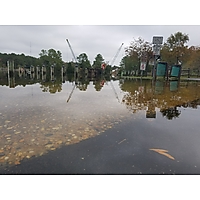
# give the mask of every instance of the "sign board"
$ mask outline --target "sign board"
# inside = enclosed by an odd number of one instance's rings
[[[160,55],[161,45],[154,45],[153,48],[153,55]]]
[[[101,66],[102,69],[104,70],[106,67],[106,63],[102,63]]]
[[[141,62],[140,66],[140,70],[146,70],[146,62]]]
[[[153,44],[162,44],[163,42],[163,37],[161,36],[154,36],[153,39]]]

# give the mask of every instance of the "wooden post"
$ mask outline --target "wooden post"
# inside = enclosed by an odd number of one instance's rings
[[[12,81],[11,86],[13,89],[15,86],[15,74],[14,65],[14,61],[12,61],[12,65],[13,73],[11,81],[12,79],[11,83]]]
[[[10,76],[9,69],[10,71],[9,67],[10,69],[9,63],[10,65],[9,61],[7,61],[8,73],[8,85],[10,88]]]
[[[37,79],[39,79],[40,70],[39,66],[36,66],[36,71]]]
[[[153,80],[156,80],[156,56],[154,54],[154,61],[153,74]]]
[[[51,69],[51,81],[54,81],[54,66],[52,64]]]

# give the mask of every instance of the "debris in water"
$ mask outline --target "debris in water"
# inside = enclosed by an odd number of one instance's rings
[[[168,152],[168,150],[160,149],[148,149],[154,151],[167,157],[173,160],[175,160],[175,158],[166,152]]]
[[[120,144],[125,141],[127,140],[125,139],[124,139],[117,144]]]

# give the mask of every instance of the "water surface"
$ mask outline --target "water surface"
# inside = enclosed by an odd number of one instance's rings
[[[87,140],[89,141],[93,138],[101,136],[105,141],[101,147],[103,152],[107,139],[103,137],[105,133],[110,135],[109,142],[113,142],[116,146],[115,150],[110,150],[111,154],[107,152],[103,155],[105,163],[101,162],[99,170],[92,168],[88,168],[87,173],[125,173],[129,174],[152,173],[164,173],[171,174],[184,173],[188,174],[195,173],[200,173],[200,151],[199,144],[200,138],[199,125],[200,109],[199,111],[200,97],[200,82],[196,81],[190,81],[180,82],[175,80],[166,82],[161,80],[154,81],[138,79],[130,80],[112,80],[101,77],[98,79],[91,79],[71,80],[67,77],[56,76],[52,79],[49,77],[21,77],[17,74],[9,79],[6,73],[1,72],[0,87],[0,168],[2,169],[22,165],[23,161],[28,160],[32,160],[36,157],[42,158],[46,155],[50,156],[54,152],[63,147],[82,143]],[[157,166],[162,165],[167,163],[167,167],[162,170],[156,171]],[[98,163],[99,154],[96,154],[96,159],[92,158],[89,162]],[[159,153],[151,149],[156,149],[165,150],[167,155]],[[109,171],[101,167],[108,163],[108,157],[110,162]],[[88,148],[95,149],[96,143],[90,142]],[[121,163],[125,159],[123,163],[127,163],[122,170]],[[155,162],[152,167],[150,162]],[[174,165],[177,170],[172,170]],[[133,170],[138,165],[137,170]]]

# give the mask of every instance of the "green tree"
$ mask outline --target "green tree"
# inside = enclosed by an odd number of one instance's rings
[[[200,47],[196,46],[192,46],[187,49],[187,53],[185,53],[184,58],[185,59],[183,65],[184,68],[196,69],[200,69]]]
[[[180,32],[176,32],[178,33],[172,34],[171,33],[170,37],[168,37],[167,42],[166,44],[168,45],[171,50],[172,50],[179,47],[184,47],[185,44],[189,41],[189,37],[188,34],[184,34]]]
[[[79,66],[84,69],[87,68],[91,68],[91,65],[87,55],[85,54],[87,53],[83,53],[81,54],[77,57],[78,63],[79,61]]]
[[[42,53],[39,53],[40,58],[41,57],[46,55],[47,56],[48,55],[47,50],[42,49],[41,52]]]
[[[60,67],[64,64],[62,60],[62,55],[60,51],[57,51],[53,49],[51,49],[47,50],[49,51],[42,49],[40,54],[38,55],[40,56],[39,61],[40,59],[40,64],[43,64],[48,66],[55,65],[57,69],[58,68],[62,68]]]
[[[123,57],[120,63],[120,66],[123,67],[124,70],[126,71],[130,71],[138,69],[139,62],[137,56],[131,56],[127,55]]]
[[[152,44],[146,41],[140,37],[137,39],[134,38],[133,42],[132,40],[129,46],[125,48],[125,52],[128,57],[130,57],[134,64],[133,65],[137,64],[139,70],[141,60],[145,60],[147,63],[147,65],[150,59],[151,59],[153,55],[152,50]]]
[[[33,66],[38,64],[38,59],[34,57],[30,56],[26,56],[22,53],[23,54],[17,54],[13,53],[9,54],[5,53],[4,54],[0,53],[1,65],[2,67],[6,67],[7,65],[7,61],[14,61],[14,66],[17,67],[22,66],[20,67],[29,66],[33,65]]]
[[[180,61],[182,64],[183,59],[183,55],[184,57],[186,50],[187,52],[187,46],[184,45],[189,41],[189,37],[188,34],[180,33],[182,32],[178,32],[174,34],[169,35],[171,36],[167,38],[167,42],[164,45],[164,50],[167,50],[168,52],[168,56],[170,57],[174,56],[173,57],[176,61],[174,64],[176,63],[177,65]]]
[[[101,54],[97,54],[97,56],[96,56],[92,66],[95,68],[101,68],[101,65],[104,61],[103,56]]]
[[[74,63],[73,62],[69,62],[68,64],[67,62],[67,73],[69,74],[73,74],[74,72],[74,68],[75,70],[74,65]]]

